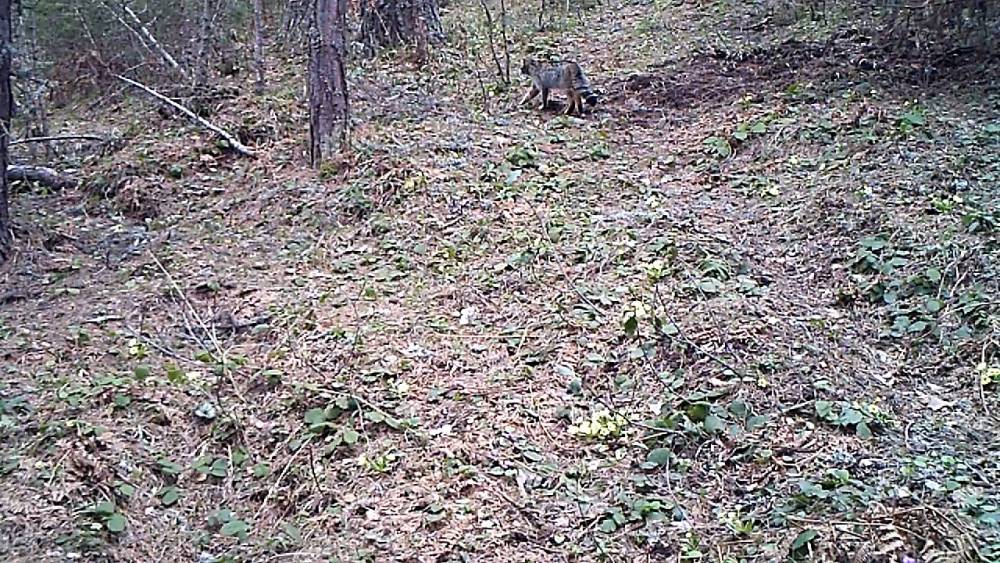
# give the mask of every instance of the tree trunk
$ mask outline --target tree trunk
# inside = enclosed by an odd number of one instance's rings
[[[253,0],[254,22],[254,61],[256,73],[256,80],[255,89],[257,94],[262,94],[265,89],[264,49],[263,46],[264,37],[263,20],[263,0]]]
[[[360,16],[361,20],[361,39],[367,53],[373,56],[380,48],[404,45],[421,45],[442,43],[445,38],[438,10],[437,0],[361,0]]]
[[[129,16],[137,29],[133,29],[117,12],[117,11],[105,2],[102,4],[129,30],[136,34],[142,44],[148,48],[156,50],[167,65],[182,75],[186,75],[185,69],[181,67],[177,61],[162,45],[149,30],[146,25],[131,8],[131,7],[124,3],[121,8],[123,12]]]
[[[308,73],[308,82],[310,117],[310,162],[315,168],[321,164],[324,157],[347,148],[350,116],[346,76],[344,64],[347,1],[343,0],[314,0],[310,29],[310,55]]]
[[[208,53],[212,29],[211,24],[212,20],[211,15],[211,0],[202,0],[201,10],[199,23],[198,44],[196,56],[195,71],[195,80],[196,86],[204,86],[208,75],[209,60]]]
[[[284,39],[291,43],[295,43],[294,38],[300,38],[305,22],[308,22],[313,10],[312,0],[287,0],[282,19],[282,28],[284,32]]]
[[[13,99],[10,80],[12,43],[11,10],[11,0],[0,0],[0,263],[6,262],[12,252],[13,240],[8,204],[8,186],[6,174],[11,112],[13,104]]]

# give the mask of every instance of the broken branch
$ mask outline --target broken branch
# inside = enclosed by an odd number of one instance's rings
[[[75,178],[64,175],[51,168],[39,166],[17,165],[8,165],[6,171],[8,180],[20,181],[35,182],[47,187],[58,190],[75,188],[80,181]]]
[[[149,87],[131,79],[120,75],[116,75],[117,78],[131,85],[140,89],[162,102],[183,113],[207,129],[215,133],[221,137],[235,150],[242,155],[253,158],[256,156],[254,152],[238,140],[233,135],[196,114],[191,110],[185,107],[161,93],[154,90]]]
[[[72,140],[79,140],[104,141],[106,140],[102,137],[94,135],[80,134],[72,134],[68,135],[63,135],[36,137],[14,140],[9,143],[10,146],[14,145],[30,143],[39,143],[55,141]]]

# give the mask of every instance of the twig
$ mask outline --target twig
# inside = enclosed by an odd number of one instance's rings
[[[309,448],[308,457],[310,473],[315,487],[318,494],[323,494],[323,489],[320,484],[315,470],[315,462],[313,454],[312,448]]]
[[[255,523],[265,510],[271,498],[291,468],[301,452],[309,446],[314,435],[310,434],[293,454],[289,459],[276,481],[272,484],[253,519]]]
[[[231,372],[226,366],[226,355],[216,337],[214,329],[210,330],[202,318],[197,312],[191,303],[186,294],[173,278],[153,252],[149,250],[149,254],[157,266],[165,276],[172,287],[187,307],[191,314],[211,341],[216,351],[217,356],[217,360],[222,367],[222,371],[228,376],[229,381],[233,388],[233,391],[241,402],[245,403],[246,399],[242,395],[233,377]],[[222,408],[221,399],[218,405]]]
[[[61,135],[38,137],[33,137],[22,139],[12,140],[9,144],[9,146],[30,143],[39,143],[55,141],[70,140],[91,140],[104,142],[106,139],[100,136],[84,134],[70,134],[68,135]]]
[[[504,79],[506,84],[509,84],[511,80],[511,71],[510,73],[511,62],[509,46],[509,42],[507,34],[507,14],[505,0],[499,0],[501,12],[500,13],[500,26],[501,37],[503,41],[504,61]]]
[[[546,335],[538,334],[529,334],[523,333],[519,335],[515,334],[499,334],[495,333],[477,334],[451,333],[439,332],[432,333],[439,336],[454,338],[483,339],[509,339],[513,338],[524,339],[534,339],[547,337]]]
[[[141,332],[134,329],[126,325],[125,329],[132,337],[143,341],[148,345],[169,357],[171,357],[180,361],[197,364],[197,362],[188,357],[186,357],[159,343],[151,338],[146,336]]]
[[[670,313],[666,305],[659,292],[658,285],[654,283],[654,296],[671,324],[678,330],[677,335],[686,343],[692,347],[697,351],[735,374],[742,373],[732,365],[714,354],[704,349],[687,336],[683,330]]]
[[[491,113],[487,91],[482,76],[482,72],[478,63],[476,66],[476,76],[479,84],[483,102],[483,108],[487,115]],[[478,50],[473,49],[473,53],[476,59],[480,64],[484,64]]]
[[[569,283],[578,296],[595,311],[603,316],[608,316],[607,312],[591,301],[579,288],[571,278],[567,272],[564,265],[559,262],[560,270],[566,282]],[[528,202],[530,208],[534,213],[541,226],[542,231],[549,243],[556,247],[556,243],[549,233],[547,225],[537,209]]]
[[[978,385],[981,404],[985,413],[989,415],[990,413],[985,394],[985,387],[983,377],[977,373],[976,377],[978,381]],[[986,369],[986,351],[992,340],[988,340],[984,344],[981,351],[981,365]]]
[[[229,143],[230,146],[239,153],[247,157],[256,158],[255,153],[236,139],[233,135],[199,116],[189,109],[185,107],[166,96],[156,91],[145,85],[121,75],[114,75],[119,79],[126,83],[138,88],[164,103],[165,103],[183,113],[200,124],[207,129],[217,134]]]

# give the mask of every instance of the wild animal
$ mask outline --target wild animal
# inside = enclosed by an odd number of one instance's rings
[[[552,63],[543,63],[533,59],[529,58],[524,60],[521,69],[521,73],[531,78],[531,87],[519,104],[524,104],[540,94],[542,99],[540,109],[544,110],[548,103],[549,94],[551,90],[564,90],[567,94],[568,98],[564,114],[569,115],[576,110],[579,114],[583,113],[583,99],[591,106],[595,106],[599,99],[591,89],[589,82],[580,65],[573,61],[560,61]]]

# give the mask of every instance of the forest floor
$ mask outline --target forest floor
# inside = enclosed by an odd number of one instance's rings
[[[932,75],[903,60],[885,68],[864,37],[812,23],[755,26],[762,16],[653,1],[554,15],[545,32],[530,31],[534,13],[513,13],[514,69],[526,49],[579,59],[603,101],[582,119],[513,106],[521,91],[496,89],[488,60],[473,8],[454,6],[445,14],[453,39],[422,66],[390,56],[352,65],[353,155],[314,174],[303,161],[306,118],[298,64],[273,71],[267,96],[235,93],[214,103],[213,121],[256,137],[259,159],[238,159],[193,125],[160,116],[146,99],[122,99],[113,113],[66,121],[65,128],[118,135],[117,147],[77,162],[86,187],[55,194],[24,186],[12,198],[19,250],[0,272],[0,559],[7,561],[761,561],[1000,560],[1000,245],[1000,106],[998,60],[937,59]]]

